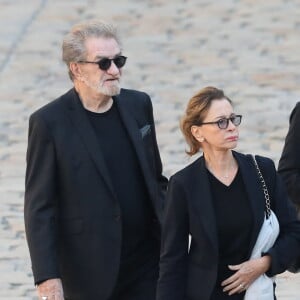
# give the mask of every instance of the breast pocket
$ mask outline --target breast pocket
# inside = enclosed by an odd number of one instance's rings
[[[149,156],[153,156],[153,149],[152,132],[152,125],[150,124],[146,124],[142,126],[139,129],[140,134],[145,151],[148,157]]]
[[[151,135],[151,125],[149,124],[148,124],[144,125],[144,126],[140,128],[140,131],[142,139],[144,139],[146,137]]]

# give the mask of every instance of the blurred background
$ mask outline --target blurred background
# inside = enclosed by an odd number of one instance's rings
[[[33,111],[67,91],[72,85],[68,77],[66,68],[61,60],[61,43],[64,35],[73,24],[90,19],[101,19],[114,22],[118,26],[123,42],[123,54],[129,57],[123,75],[122,86],[147,92],[152,97],[157,130],[157,136],[166,175],[170,175],[192,161],[185,154],[186,145],[179,130],[178,123],[191,96],[201,88],[210,85],[224,89],[225,93],[233,100],[236,112],[243,115],[238,150],[247,153],[254,153],[271,157],[277,165],[288,128],[288,117],[300,96],[300,0],[226,0],[222,1],[190,0],[0,0],[0,215],[0,299],[36,299],[27,248],[24,235],[23,210],[24,182],[28,119]],[[295,300],[300,298],[299,287],[300,277],[285,273],[278,278],[278,300]]]

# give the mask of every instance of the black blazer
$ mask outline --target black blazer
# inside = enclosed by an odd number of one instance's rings
[[[121,245],[121,236],[120,207],[108,172],[106,163],[101,152],[101,147],[75,90],[71,89],[64,95],[40,109],[30,117],[27,159],[25,202],[25,225],[35,283],[51,278],[63,278],[63,285],[66,299],[107,299],[115,283],[118,274]],[[156,139],[151,102],[149,96],[141,92],[122,89],[120,94],[114,98],[137,155],[155,214],[153,218],[153,234],[157,234],[162,215],[164,192],[167,182],[166,178],[162,176],[162,167]],[[130,176],[123,170],[122,176]]]
[[[218,260],[218,244],[216,222],[207,173],[203,156],[171,177],[166,198],[165,217],[163,225],[160,269],[160,273],[157,290],[157,300],[209,300],[216,281]],[[281,233],[276,242],[269,252],[272,258],[272,263],[268,275],[273,275],[284,271],[300,249],[300,226],[296,219],[296,212],[287,199],[285,189],[276,172],[273,162],[269,159],[261,157],[256,157],[268,187],[271,200],[271,206],[279,220]],[[233,151],[238,164],[244,181],[247,194],[251,204],[254,223],[252,230],[249,252],[250,256],[264,218],[265,201],[260,180],[251,157]],[[189,233],[191,237],[190,251],[188,252]]]
[[[290,116],[290,123],[289,130],[286,137],[282,155],[279,162],[278,169],[279,173],[282,175],[283,179],[286,183],[288,192],[291,199],[296,205],[300,213],[300,149],[300,102],[298,102],[292,112]]]

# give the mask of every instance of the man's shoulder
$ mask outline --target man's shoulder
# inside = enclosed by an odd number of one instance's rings
[[[290,115],[290,123],[293,120],[298,121],[300,117],[300,102],[297,102]]]
[[[148,94],[144,92],[135,90],[127,89],[121,89],[120,93],[116,98],[119,105],[125,109],[129,110],[133,114],[139,119],[138,115],[146,113],[147,116],[151,110],[152,112],[152,103],[150,98]]]
[[[149,96],[146,92],[130,89],[126,89],[122,88],[119,95],[120,100],[128,101],[133,103],[140,102],[146,103],[151,101]]]
[[[61,110],[62,112],[65,106],[70,100],[73,96],[73,89],[69,90],[69,91],[55,99],[44,105],[32,113],[31,117],[37,117],[39,116],[44,118],[48,116],[53,116],[57,115]]]
[[[147,93],[146,92],[132,89],[129,89],[121,88],[120,92],[120,96],[130,96],[145,97],[149,97]]]
[[[300,101],[295,104],[295,109],[300,109]]]

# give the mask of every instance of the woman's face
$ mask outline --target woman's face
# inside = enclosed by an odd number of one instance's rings
[[[217,123],[211,124],[203,124],[199,126],[192,126],[191,130],[193,135],[201,144],[203,151],[210,149],[222,151],[232,149],[236,147],[239,135],[238,127],[233,124],[231,120],[229,120],[227,129],[220,129]],[[232,105],[230,103],[226,98],[221,99],[213,100],[205,118],[201,123],[212,122],[216,122],[221,119],[228,118],[235,116]]]

